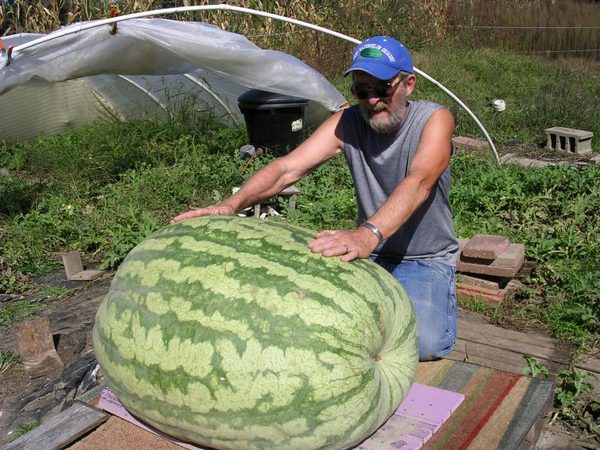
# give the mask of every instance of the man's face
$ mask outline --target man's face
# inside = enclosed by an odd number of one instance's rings
[[[399,75],[389,80],[381,80],[361,71],[355,71],[353,74],[353,93],[359,100],[359,107],[364,118],[376,132],[386,134],[392,134],[399,129],[405,117],[407,108],[406,99],[408,92],[406,82],[412,75],[403,80]],[[366,95],[366,98],[360,98]]]

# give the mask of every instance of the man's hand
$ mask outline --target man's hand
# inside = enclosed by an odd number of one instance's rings
[[[185,220],[197,217],[213,215],[234,215],[236,211],[231,206],[223,204],[217,205],[211,205],[204,208],[193,209],[185,213],[183,213],[173,218],[170,222],[172,224]]]
[[[335,230],[327,230],[317,233],[314,240],[307,245],[313,253],[320,253],[324,256],[328,257],[335,256],[340,256],[340,260],[345,261],[351,261],[358,258],[365,258],[369,257],[378,244],[378,239],[372,232],[362,226],[353,231]]]

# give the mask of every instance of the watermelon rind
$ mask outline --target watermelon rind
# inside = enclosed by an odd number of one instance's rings
[[[125,407],[140,420],[173,437],[207,447],[227,449],[339,449],[354,447],[374,432],[392,415],[408,392],[415,375],[418,358],[416,318],[412,306],[399,282],[369,259],[346,262],[309,251],[307,244],[315,237],[311,231],[279,222],[224,216],[211,216],[184,221],[168,226],[149,236],[132,250],[116,272],[109,291],[98,310],[93,335],[95,352],[107,384]]]

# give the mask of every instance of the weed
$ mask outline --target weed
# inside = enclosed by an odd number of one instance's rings
[[[31,422],[26,422],[17,426],[17,427],[10,435],[9,441],[14,441],[20,437],[31,431],[39,426],[39,424]]]
[[[489,304],[479,298],[459,296],[458,301],[459,305],[463,308],[473,312],[480,313],[487,313],[493,308]]]
[[[527,365],[524,369],[524,375],[529,376],[535,378],[541,375],[548,377],[549,373],[548,369],[543,365],[536,358],[524,355],[525,360]]]
[[[557,419],[561,419],[563,423],[567,424],[577,429],[582,429],[588,432],[596,441],[596,443],[600,443],[600,424],[598,421],[600,418],[600,397],[593,398],[591,394],[593,390],[593,386],[587,379],[596,376],[586,371],[575,368],[572,369],[561,371],[557,376],[560,381],[555,390],[555,407],[556,409],[551,418],[550,423],[553,423]]]
[[[19,355],[11,351],[4,350],[0,350],[0,374],[4,373],[20,361]]]
[[[6,215],[13,216],[17,214],[27,212],[34,203],[38,195],[42,190],[40,183],[30,181],[10,175],[5,176],[0,176],[0,215]]]
[[[74,289],[64,287],[56,286],[46,286],[41,289],[37,291],[37,294],[43,297],[53,297],[58,298],[63,296],[72,291]]]

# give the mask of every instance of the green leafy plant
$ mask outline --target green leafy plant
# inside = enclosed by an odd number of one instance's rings
[[[555,390],[555,410],[549,423],[551,423],[558,419],[574,428],[586,430],[597,443],[600,444],[600,397],[593,398],[591,394],[593,391],[593,386],[587,379],[591,377],[596,378],[595,374],[575,368],[561,371],[557,376],[559,382]]]
[[[542,375],[548,378],[549,374],[548,369],[542,364],[541,364],[537,358],[524,355],[524,358],[527,364],[523,371],[525,375],[535,378]]]

